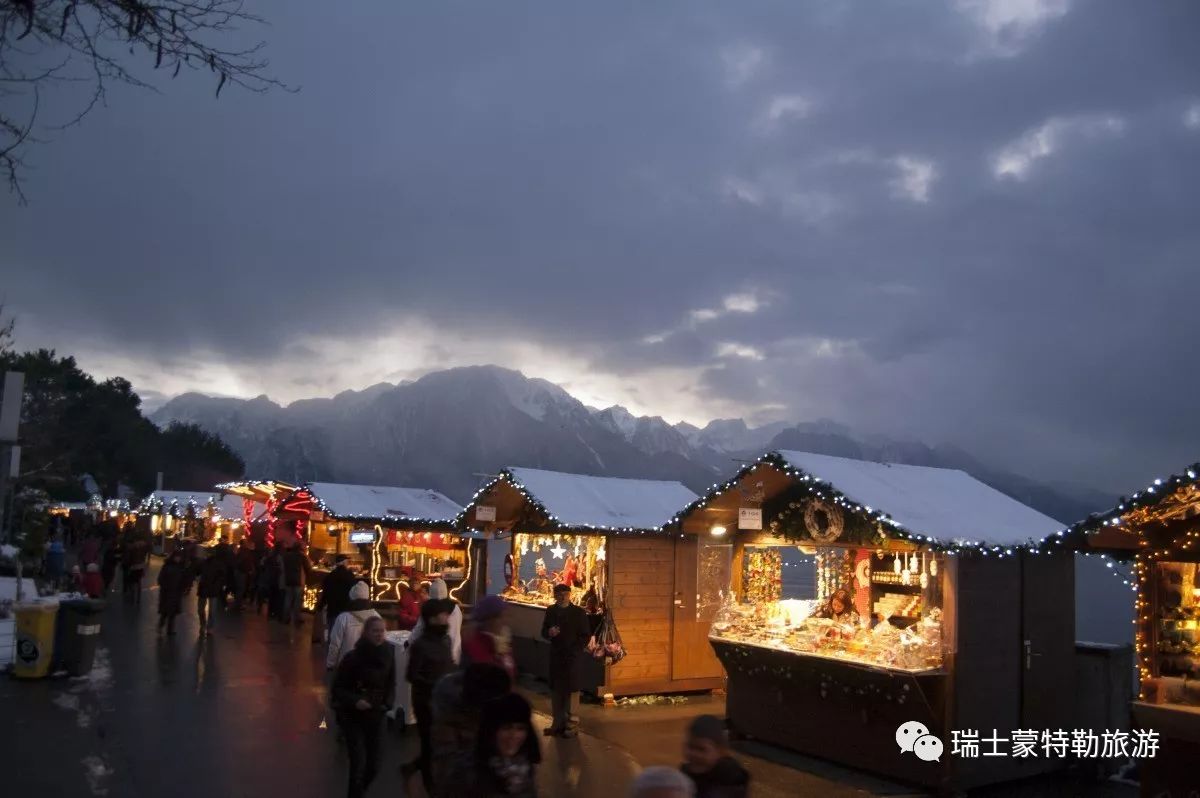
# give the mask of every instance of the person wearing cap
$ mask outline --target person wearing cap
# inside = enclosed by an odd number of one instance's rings
[[[348,559],[347,555],[340,554],[335,557],[335,566],[324,579],[315,609],[316,613],[324,610],[327,629],[332,629],[337,617],[347,610],[350,600],[349,592],[358,580],[347,566]]]
[[[449,596],[449,591],[445,582],[440,576],[431,581],[429,589],[429,602],[441,602],[443,607],[448,614],[448,636],[451,648],[451,654],[454,664],[458,665],[461,660],[462,648],[462,631],[463,615],[462,610],[458,602]],[[413,631],[409,643],[411,647],[424,631],[425,623],[423,614]]]
[[[574,737],[579,694],[578,663],[580,655],[585,649],[590,633],[587,617],[583,609],[571,602],[571,586],[566,584],[559,584],[554,587],[555,604],[546,610],[541,632],[542,636],[550,642],[549,676],[553,722],[544,732],[549,736]]]
[[[689,726],[684,749],[685,761],[679,770],[694,783],[696,798],[744,798],[748,793],[750,777],[746,769],[729,754],[729,743],[724,720],[716,716],[707,714],[696,717]]]
[[[466,798],[494,798],[507,795],[512,798],[537,798],[536,769],[541,760],[541,750],[532,725],[532,710],[528,701],[517,693],[508,693],[484,703],[474,754],[474,766],[461,794]]]
[[[348,593],[347,610],[338,616],[329,634],[329,644],[326,661],[327,668],[332,669],[354,648],[362,634],[365,623],[372,618],[380,618],[379,613],[371,607],[369,586],[362,582],[355,582]]]
[[[507,672],[515,683],[516,671],[511,649],[511,634],[506,624],[506,603],[497,595],[489,595],[482,598],[472,609],[470,630],[464,638],[462,651],[464,664],[483,663],[499,666]]]

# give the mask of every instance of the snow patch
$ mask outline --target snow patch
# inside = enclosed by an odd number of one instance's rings
[[[11,559],[16,559],[19,553],[17,547],[7,544],[0,544],[0,557]]]
[[[509,472],[563,525],[602,528],[624,528],[656,530],[669,521],[678,510],[695,500],[696,495],[679,482],[590,476],[524,468],[508,468]]]
[[[93,795],[102,796],[107,795],[109,791],[104,782],[113,775],[114,770],[108,766],[102,757],[93,754],[81,760],[89,788]]]

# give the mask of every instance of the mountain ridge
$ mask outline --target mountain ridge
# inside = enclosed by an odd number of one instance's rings
[[[263,395],[247,400],[189,392],[170,399],[149,417],[162,427],[175,420],[193,423],[220,436],[244,458],[250,477],[430,487],[464,503],[484,478],[507,466],[524,466],[597,475],[679,480],[699,494],[767,450],[786,448],[876,461],[958,468],[1065,524],[1104,506],[1101,492],[1070,491],[991,468],[958,447],[859,435],[834,421],[777,422],[752,428],[741,418],[713,420],[702,428],[683,422],[673,425],[658,416],[636,416],[618,404],[602,409],[586,406],[558,385],[497,366],[468,366],[432,372],[415,381],[376,384],[362,390],[345,390],[330,398],[304,399],[282,406]]]

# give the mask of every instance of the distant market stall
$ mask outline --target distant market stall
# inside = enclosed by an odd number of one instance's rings
[[[246,532],[247,526],[243,518],[243,503],[241,499],[227,494],[199,492],[162,490],[152,493],[141,502],[137,510],[137,524],[140,532],[150,535],[154,552],[161,554],[166,550],[166,542],[172,539],[191,540],[203,543],[215,543],[227,536],[234,542],[239,541]]]
[[[1067,729],[1075,698],[1069,689],[1075,666],[1073,557],[1039,554],[1029,546],[1062,528],[1058,523],[959,471],[858,461],[794,451],[769,452],[678,514],[671,526],[699,548],[694,619],[709,637],[712,651],[728,674],[727,714],[735,733],[928,787],[959,790],[1030,775],[1056,766],[1053,760],[950,756],[952,729]],[[947,748],[940,761],[925,761],[897,747],[897,728],[911,720],[920,723]]]
[[[240,500],[242,505],[241,518],[246,534],[252,536],[256,545],[268,547],[275,545],[277,521],[276,511],[281,499],[295,491],[297,486],[285,482],[273,480],[245,480],[220,484],[215,487],[223,501]]]
[[[400,581],[416,588],[420,582],[439,576],[445,580],[454,596],[467,603],[473,602],[476,588],[472,566],[474,555],[470,539],[457,534],[455,520],[462,508],[439,492],[426,489],[310,482],[281,497],[274,510],[277,535],[294,535],[308,542],[310,556],[322,573],[331,567],[337,554],[349,557],[351,566],[369,576],[375,601],[398,601]]]
[[[463,526],[509,543],[504,559],[504,583],[490,588],[509,602],[509,623],[514,635],[514,655],[521,669],[545,677],[548,669],[548,643],[540,638],[542,622],[556,584],[570,584],[574,601],[590,611],[594,624],[600,621],[599,607],[608,607],[619,631],[626,656],[614,665],[590,657],[581,679],[585,688],[604,694],[623,695],[711,689],[723,685],[719,671],[696,671],[693,653],[705,640],[696,634],[694,620],[679,608],[688,606],[694,593],[695,549],[691,542],[663,531],[662,526],[681,507],[694,500],[697,495],[678,482],[599,477],[510,466],[478,492],[461,516]]]
[[[1049,540],[1044,548],[1104,554],[1133,564],[1136,636],[1134,645],[1139,680],[1137,700],[1131,705],[1135,728],[1159,731],[1162,746],[1157,756],[1143,760],[1139,767],[1143,795],[1190,794],[1200,785],[1196,764],[1200,759],[1200,462],[1167,479],[1161,479],[1121,501],[1109,512],[1090,517]],[[1114,579],[1114,589],[1123,589]]]

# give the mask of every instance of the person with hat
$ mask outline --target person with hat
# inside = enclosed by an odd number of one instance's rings
[[[362,635],[367,622],[381,617],[371,604],[369,587],[364,582],[355,582],[348,592],[348,602],[346,611],[339,615],[330,631],[326,663],[327,669],[334,669],[349,652],[353,650]]]
[[[571,602],[571,585],[558,583],[554,588],[555,604],[546,610],[541,632],[542,636],[550,642],[550,655],[549,676],[553,723],[543,732],[549,736],[574,737],[579,696],[578,661],[587,644],[590,632],[587,616],[583,609]]]
[[[511,634],[506,623],[506,603],[497,595],[488,595],[481,599],[472,609],[470,630],[464,638],[462,651],[464,664],[482,663],[495,665],[504,669],[515,683],[516,670],[511,648]]]
[[[402,773],[406,779],[417,772],[421,772],[426,794],[432,793],[432,695],[436,683],[454,668],[448,634],[449,601],[431,600],[422,605],[422,635],[410,637],[406,677],[411,685],[412,703],[419,733],[420,751],[418,758],[402,767]]]

